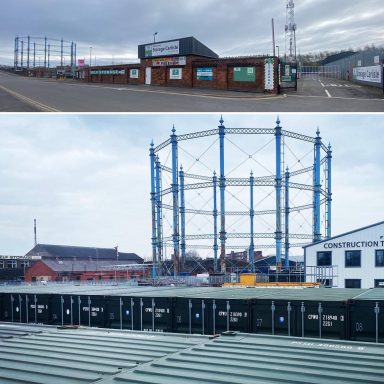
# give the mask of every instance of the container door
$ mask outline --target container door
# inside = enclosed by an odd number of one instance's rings
[[[145,78],[145,84],[147,85],[151,85],[151,67],[146,67]]]
[[[376,302],[373,300],[356,300],[351,303],[349,307],[349,331],[350,339],[355,341],[374,342],[377,340],[379,342],[384,342],[384,302]]]

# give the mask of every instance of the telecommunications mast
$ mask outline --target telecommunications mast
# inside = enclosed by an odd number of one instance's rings
[[[296,61],[296,27],[294,15],[294,9],[295,5],[293,0],[287,0],[286,11],[285,39],[285,51],[286,61],[291,63]]]

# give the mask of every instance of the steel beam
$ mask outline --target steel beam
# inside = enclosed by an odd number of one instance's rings
[[[157,220],[156,224],[157,228],[157,234],[156,238],[157,250],[156,260],[157,266],[155,266],[157,269],[157,273],[160,277],[161,273],[162,249],[163,249],[162,238],[162,209],[161,186],[161,166],[158,155],[156,157],[156,161],[155,166],[156,164],[155,172],[156,184],[155,182],[156,190],[155,194],[156,198],[155,200],[156,204],[156,216]]]
[[[281,132],[282,130],[280,126],[280,121],[278,117],[276,123],[275,133],[276,141],[275,139],[276,155],[276,179],[275,183],[276,195],[276,230],[275,234],[276,246],[276,260],[277,264],[281,264],[281,241],[282,237],[281,222],[281,189],[282,185],[281,164]]]
[[[320,132],[317,128],[314,149],[314,208],[314,212],[313,235],[313,241],[316,242],[321,240],[320,217],[320,195],[321,191],[320,170],[320,164],[321,160],[320,157],[321,141]]]
[[[155,161],[154,146],[153,142],[151,142],[149,151],[150,163],[151,185],[151,193],[150,198],[151,196],[152,219],[152,259],[153,264],[155,265],[157,260],[156,253],[157,238],[156,231],[156,213],[155,206],[156,208],[155,183]],[[152,277],[155,278],[156,276],[156,269],[154,265],[152,271]]]
[[[172,186],[171,184],[173,199],[173,237],[174,259],[174,275],[178,276],[180,272],[179,251],[179,214],[178,195],[179,191],[178,176],[178,147],[176,131],[173,125],[171,137],[172,153]]]
[[[285,217],[285,245],[284,243],[285,251],[285,267],[288,268],[289,266],[289,216],[290,212],[289,197],[289,182],[290,174],[287,167],[285,174],[285,207],[284,211]]]
[[[331,213],[332,203],[332,189],[331,176],[332,170],[331,165],[332,167],[332,149],[330,144],[329,143],[327,154],[327,198],[326,202],[327,212],[327,223],[326,234],[327,238],[331,237],[332,233],[331,229],[332,229],[331,223],[332,217]]]
[[[249,213],[250,217],[250,236],[249,257],[249,263],[252,274],[254,271],[254,238],[253,240],[254,234],[254,179],[252,171],[250,177],[249,183],[250,181],[250,209]]]
[[[217,179],[216,172],[214,172],[212,180],[213,184],[213,211],[214,231],[214,241],[213,245],[214,255],[214,272],[217,272],[218,268],[217,262],[218,256],[218,248],[217,235],[218,231],[217,222],[218,215],[217,204]]]
[[[179,175],[180,179],[180,215],[181,237],[181,268],[184,268],[186,255],[186,251],[185,230],[185,209],[184,188],[184,172],[182,167],[181,166]]]
[[[225,165],[224,161],[225,157],[224,146],[225,128],[223,124],[225,122],[221,116],[219,130],[220,152],[220,176],[219,180],[220,190],[220,220],[221,224],[220,229],[220,242],[221,246],[220,259],[221,272],[224,273],[226,272],[225,259],[226,252],[225,249],[226,235],[225,224],[225,182],[226,184],[225,175]]]

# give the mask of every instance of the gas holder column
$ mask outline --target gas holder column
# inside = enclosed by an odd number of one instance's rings
[[[179,253],[179,216],[178,195],[179,191],[178,178],[178,148],[176,131],[173,125],[171,137],[172,153],[172,181],[171,188],[172,186],[173,204],[173,233],[174,257],[174,276],[178,276],[180,272]]]
[[[285,177],[285,267],[289,269],[289,250],[290,246],[289,241],[289,216],[290,212],[289,199],[289,183],[290,175],[288,167],[286,168]]]
[[[225,122],[221,116],[219,130],[220,152],[220,176],[219,180],[220,192],[220,217],[221,221],[220,236],[220,241],[221,247],[220,258],[221,272],[224,273],[226,272],[225,256],[226,255],[225,244],[226,240],[225,221],[225,184],[224,161],[224,146],[225,128],[223,124]]]
[[[254,179],[253,172],[251,172],[249,181],[250,183],[250,236],[249,257],[249,261],[251,272],[254,273]]]
[[[162,251],[163,246],[162,237],[162,208],[161,185],[161,166],[160,161],[158,156],[156,156],[156,166],[155,170],[156,186],[156,192],[155,196],[156,196],[155,202],[156,206],[157,230],[157,259],[156,261],[158,269],[158,274],[160,277],[161,273]]]
[[[150,162],[151,184],[151,191],[150,195],[151,197],[152,219],[152,261],[153,265],[152,272],[152,277],[155,278],[156,276],[156,246],[157,242],[156,229],[156,205],[155,198],[156,200],[155,193],[155,160],[154,145],[153,140],[150,145]]]
[[[276,122],[275,134],[276,154],[276,177],[275,181],[276,197],[276,230],[275,234],[276,246],[276,263],[281,266],[281,242],[282,238],[281,219],[281,190],[282,186],[281,163],[281,130],[279,116]]]
[[[213,246],[214,254],[214,272],[217,272],[217,264],[218,248],[217,235],[218,231],[217,222],[218,215],[217,204],[217,179],[216,172],[214,171],[212,180],[213,182],[213,212],[214,232],[214,242]]]
[[[332,149],[330,144],[328,145],[327,158],[327,200],[326,200],[327,218],[326,235],[328,239],[332,236],[331,227],[332,229],[331,222],[332,218],[331,213],[332,198],[331,177],[332,154]]]
[[[316,242],[321,240],[320,217],[320,194],[321,190],[320,173],[321,153],[320,155],[321,141],[320,132],[317,128],[314,149],[314,208],[314,212],[313,235],[313,241]]]
[[[184,173],[183,168],[181,165],[179,174],[180,180],[180,213],[181,245],[181,268],[184,268],[185,262],[186,252],[185,231],[185,209],[184,188]]]

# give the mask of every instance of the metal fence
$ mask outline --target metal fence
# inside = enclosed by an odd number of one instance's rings
[[[372,48],[357,53],[348,57],[331,62],[325,65],[324,67],[328,67],[337,66],[340,68],[340,78],[344,80],[351,81],[372,86],[379,88],[383,88],[383,68],[384,52],[384,48]],[[354,79],[354,69],[359,68],[366,68],[368,67],[380,67],[380,81],[372,82],[374,81],[366,81],[357,79],[356,76]]]

